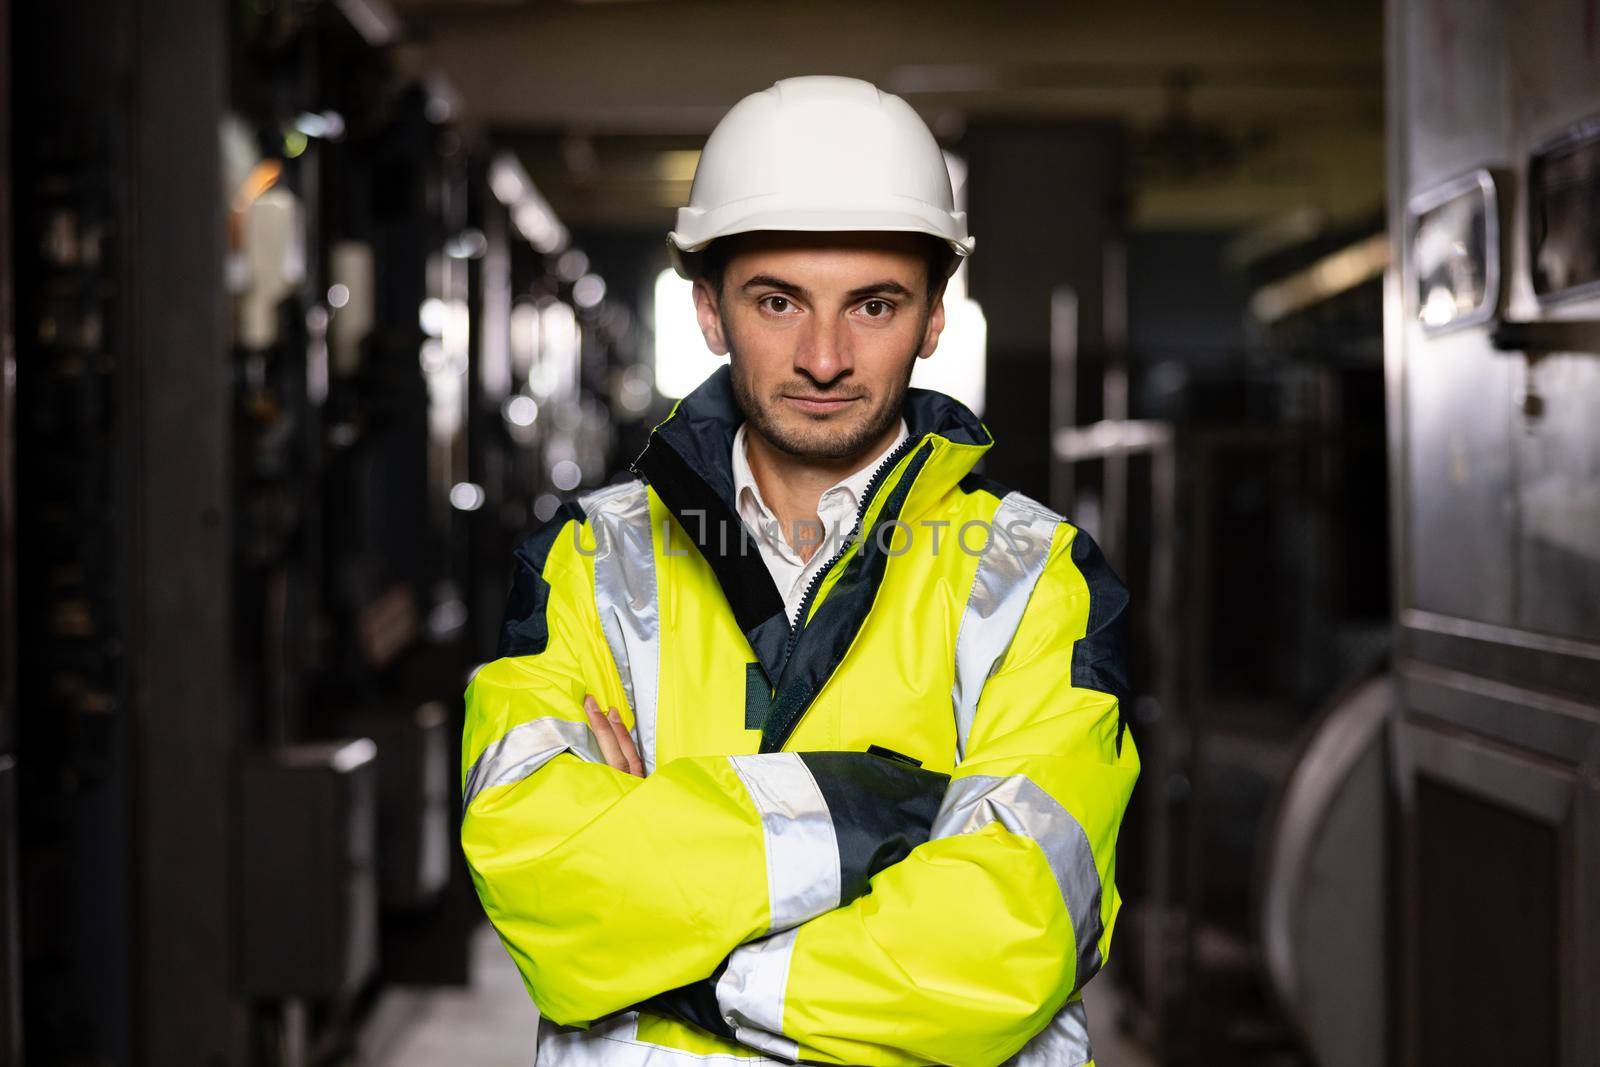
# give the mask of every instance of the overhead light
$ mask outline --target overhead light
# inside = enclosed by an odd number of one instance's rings
[[[330,110],[323,112],[302,112],[294,120],[294,128],[307,137],[336,141],[342,138],[345,131],[344,120],[338,112]]]
[[[424,117],[431,123],[435,125],[441,125],[449,121],[454,112],[451,102],[446,98],[438,96],[429,96],[424,105]]]
[[[381,48],[397,42],[402,35],[403,24],[389,5],[381,0],[335,0],[335,5],[368,46],[374,48]]]
[[[538,403],[531,397],[520,393],[509,396],[502,406],[502,415],[505,421],[512,426],[524,428],[533,426],[538,416]]]
[[[487,252],[487,240],[482,231],[476,228],[467,228],[447,241],[444,248],[445,254],[451,259],[479,259]]]
[[[597,306],[604,298],[606,287],[602,278],[596,274],[590,273],[582,276],[574,283],[573,294],[574,303],[581,308],[588,309]]]
[[[1224,262],[1231,267],[1238,268],[1247,266],[1310,241],[1326,228],[1327,221],[1322,212],[1310,207],[1302,206],[1245,231],[1227,243],[1223,251]]]
[[[566,459],[556,462],[550,469],[550,480],[557,489],[564,491],[569,491],[576,488],[582,482],[582,471],[578,464],[572,460]]]
[[[431,297],[424,300],[419,307],[419,326],[426,335],[433,337],[442,337],[445,331],[447,312],[446,303],[439,298]]]
[[[1378,233],[1324,257],[1307,267],[1281,280],[1261,287],[1250,299],[1251,311],[1259,321],[1270,324],[1382,275],[1389,262],[1388,234]]]
[[[525,239],[539,252],[549,254],[559,250],[567,241],[567,232],[542,200],[536,202],[530,199],[522,202],[512,212],[513,223]]]
[[[433,125],[441,125],[458,116],[462,110],[460,94],[448,78],[437,70],[425,76],[423,86],[426,96],[423,109],[424,117]]]
[[[525,189],[528,185],[525,172],[514,156],[508,152],[502,152],[491,161],[488,172],[488,179],[491,190],[499,201],[508,207],[513,206],[522,198]]]
[[[476,483],[463,481],[455,484],[451,489],[449,495],[450,502],[455,509],[463,511],[476,511],[482,507],[486,499],[486,494],[483,488]]]
[[[669,150],[658,153],[654,169],[658,177],[666,181],[691,182],[695,174],[700,156],[700,151],[696,149],[688,150]]]
[[[626,414],[637,417],[647,410],[654,397],[653,384],[649,369],[642,365],[636,364],[621,372],[617,390],[617,401],[619,406]]]
[[[589,260],[586,254],[579,249],[573,248],[562,253],[556,264],[556,273],[559,278],[568,283],[574,282],[588,272]]]
[[[548,204],[540,194],[515,156],[510,151],[502,151],[491,161],[488,174],[490,188],[498,200],[508,208],[514,225],[524,238],[540,253],[551,254],[562,250],[568,244],[568,233]]]

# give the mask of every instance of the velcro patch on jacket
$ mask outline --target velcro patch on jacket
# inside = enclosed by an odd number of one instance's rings
[[[762,730],[772,705],[772,694],[767,677],[760,663],[751,661],[746,668],[745,728],[751,730]]]

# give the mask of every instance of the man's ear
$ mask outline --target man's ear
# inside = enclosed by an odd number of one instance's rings
[[[917,353],[917,358],[928,358],[936,349],[939,337],[945,325],[945,314],[944,303],[945,283],[941,282],[937,290],[933,295],[931,308],[924,331],[923,341]]]
[[[708,280],[702,277],[694,279],[693,288],[693,297],[696,310],[697,320],[709,349],[715,354],[721,356],[729,354],[729,347],[724,333],[717,295]]]

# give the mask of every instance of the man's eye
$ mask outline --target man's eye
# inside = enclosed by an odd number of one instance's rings
[[[787,310],[792,306],[790,301],[786,297],[779,295],[770,295],[763,298],[762,302],[768,309],[777,313],[782,313]]]
[[[867,317],[886,317],[892,310],[892,306],[886,301],[879,299],[873,299],[864,303],[861,308]]]

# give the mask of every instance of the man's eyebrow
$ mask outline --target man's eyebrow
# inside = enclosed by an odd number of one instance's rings
[[[809,295],[803,287],[771,275],[759,274],[748,279],[742,284],[741,288],[746,290],[758,288],[772,288],[791,293],[804,298]]]
[[[892,295],[906,297],[913,296],[912,292],[900,283],[892,279],[885,279],[851,289],[845,296],[852,300],[874,295]],[[772,275],[758,274],[746,280],[741,287],[742,289],[769,288],[791,293],[804,298],[810,297],[808,291],[803,287]]]
[[[857,299],[867,296],[880,294],[901,296],[908,297],[913,295],[911,291],[897,281],[890,279],[887,279],[856,288],[846,294],[853,299]]]

